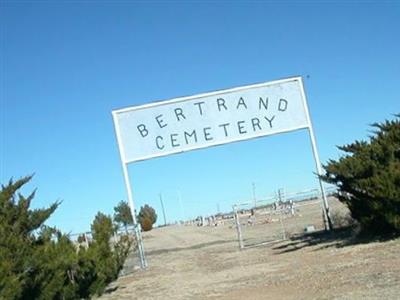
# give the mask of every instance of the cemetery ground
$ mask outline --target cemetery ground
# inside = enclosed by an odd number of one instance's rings
[[[227,223],[223,226],[211,227],[181,226],[173,226],[158,228],[144,234],[144,243],[149,266],[146,271],[137,270],[127,276],[122,276],[108,287],[107,292],[99,299],[264,299],[399,299],[400,291],[400,238],[383,241],[367,241],[354,238],[350,230],[344,230],[329,234],[319,231],[308,234],[290,234],[285,240],[239,250],[235,228]],[[275,230],[273,224],[254,225],[251,232],[244,232],[244,239],[254,237],[265,237],[272,233],[267,230]],[[320,224],[321,213],[313,213],[300,216],[309,224]],[[336,210],[346,211],[344,207],[335,200],[332,207]]]

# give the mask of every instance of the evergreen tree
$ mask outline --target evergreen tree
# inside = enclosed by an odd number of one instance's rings
[[[57,208],[60,203],[58,202],[53,203],[49,208],[30,210],[31,202],[35,195],[35,191],[31,193],[27,198],[17,192],[22,186],[31,180],[32,176],[27,176],[16,181],[10,180],[8,184],[2,187],[0,194],[0,292],[1,290],[0,298],[11,299],[20,299],[29,298],[26,292],[36,290],[38,286],[36,278],[38,271],[37,261],[34,259],[38,245],[40,242],[34,234],[44,223]]]
[[[143,208],[142,206],[141,208],[138,215],[138,221],[144,231],[148,231],[152,229],[153,225],[157,220],[157,215],[154,209],[150,206],[146,204]]]
[[[127,233],[127,226],[133,224],[133,220],[130,208],[127,202],[123,201],[120,201],[116,207],[114,207],[114,221],[119,224],[120,224],[124,227]]]
[[[92,225],[93,235],[93,240],[88,249],[80,247],[70,240],[69,236],[63,234],[55,228],[47,227],[44,223],[61,203],[56,202],[46,209],[30,209],[31,202],[34,197],[35,192],[26,197],[16,192],[32,178],[29,176],[13,182],[11,179],[7,186],[2,186],[0,193],[0,299],[77,299],[88,298],[94,294],[101,294],[109,283],[117,277],[127,256],[131,241],[127,239],[122,239],[114,243],[111,243],[114,230],[111,218],[98,212]]]
[[[110,217],[102,213],[98,212],[91,226],[94,241],[88,251],[96,264],[96,269],[97,279],[90,288],[91,293],[101,294],[107,284],[116,278],[118,274],[118,268],[111,245],[110,245],[113,234],[113,225]],[[97,259],[101,256],[101,260]]]
[[[400,114],[394,120],[381,123],[376,123],[372,125],[374,129],[373,134],[368,141],[356,141],[350,144],[338,148],[347,154],[336,161],[331,159],[325,167],[326,173],[322,178],[327,182],[336,185],[339,189],[338,199],[347,205],[353,218],[359,222],[363,233],[375,235],[400,234]]]
[[[95,263],[96,279],[91,285],[89,289],[91,294],[101,294],[109,283],[117,278],[119,272],[122,268],[132,242],[128,239],[122,238],[118,241],[113,241],[114,228],[111,217],[108,216],[100,212],[98,212],[93,222],[91,227],[94,240],[88,250],[88,254]]]

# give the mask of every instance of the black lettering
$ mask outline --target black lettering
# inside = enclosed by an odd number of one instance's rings
[[[211,127],[206,127],[203,129],[204,135],[204,137],[206,141],[210,141],[214,139],[212,138],[210,133],[209,130],[211,130]]]
[[[251,120],[253,128],[253,131],[256,131],[256,126],[260,129],[258,130],[262,130],[262,129],[259,123],[260,123],[260,120],[257,118],[252,118]]]
[[[190,133],[189,133],[185,131],[184,134],[185,140],[187,145],[188,143],[189,145],[188,137],[190,137],[194,136],[195,143],[197,143],[197,138],[196,131],[194,130]]]
[[[156,139],[156,144],[157,148],[161,150],[164,149],[165,146],[164,145],[160,145],[160,139],[162,142],[163,138],[161,136],[157,136]]]
[[[243,105],[247,110],[247,106],[243,98],[241,96],[240,98],[237,105],[237,110],[239,107],[239,106]]]
[[[183,110],[180,108],[176,108],[174,111],[178,122],[179,120],[180,122],[180,117],[179,119],[180,115],[183,119],[187,119],[186,118],[183,113]]]
[[[237,122],[238,128],[238,130],[240,134],[244,134],[248,132],[244,130],[245,127],[241,125],[245,123],[245,121],[239,121]]]
[[[268,121],[270,128],[274,127],[272,125],[272,121],[274,120],[275,116],[276,115],[272,116],[273,117],[269,119],[268,117],[263,117]]]
[[[220,124],[219,127],[223,127],[224,128],[225,136],[226,138],[228,135],[227,128],[226,127],[230,125],[230,123],[226,123],[224,124]]]
[[[137,128],[142,137],[146,137],[148,134],[148,130],[147,130],[145,125],[143,124],[141,124],[137,126]]]
[[[268,111],[268,96],[265,100],[265,103],[262,98],[261,96],[259,99],[259,110],[261,110],[261,106],[263,105],[266,111],[267,109]]]
[[[197,105],[199,109],[200,115],[203,115],[203,111],[201,105],[205,103],[206,102],[201,101],[203,102],[197,102],[193,104],[196,105]]]
[[[171,145],[174,147],[178,147],[181,145],[177,142],[179,141],[175,138],[178,137],[178,134],[172,134],[170,135],[171,141]]]
[[[225,100],[222,98],[218,98],[217,100],[218,110],[221,111],[221,107],[224,107],[226,111],[227,109],[227,108],[225,104]]]
[[[161,129],[162,128],[163,128],[167,126],[167,124],[165,124],[163,119],[159,119],[164,115],[161,114],[159,115],[155,118],[157,122]]]
[[[279,101],[278,110],[281,111],[285,111],[287,110],[288,102],[288,101],[284,99],[280,99]]]

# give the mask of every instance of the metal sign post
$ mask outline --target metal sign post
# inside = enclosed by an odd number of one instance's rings
[[[321,193],[323,205],[323,209],[324,225],[326,230],[332,230],[332,223],[331,219],[329,206],[326,195],[321,178],[323,174],[320,161],[319,155],[316,144],[316,141],[310,116],[303,84],[302,78],[300,78],[301,86],[301,92],[303,96],[304,107],[309,126],[308,125],[308,130],[311,142],[313,155],[315,163]]]
[[[135,234],[136,240],[138,245],[138,249],[140,262],[140,267],[143,269],[147,268],[147,263],[144,252],[144,247],[142,238],[141,233],[141,229],[140,224],[137,223],[136,214],[132,193],[127,166],[124,160],[124,154],[123,149],[121,145],[119,126],[118,122],[115,121],[115,116],[113,115],[114,119],[114,123],[116,131],[117,140],[119,148],[122,164],[123,174],[128,196],[128,201],[131,212]]]
[[[162,197],[162,195],[160,192],[159,197],[161,204],[163,214],[164,222],[164,226],[167,226],[166,214],[164,205]]]

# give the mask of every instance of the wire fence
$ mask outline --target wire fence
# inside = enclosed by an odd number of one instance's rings
[[[320,190],[315,188],[296,192],[286,193],[284,189],[280,189],[272,195],[261,199],[255,199],[235,204],[232,211],[208,216],[200,216],[194,219],[179,223],[185,226],[228,226],[237,232],[239,245],[240,249],[248,248],[284,240],[294,235],[307,231],[322,230],[324,227]],[[125,276],[131,274],[140,268],[141,265],[138,253],[138,244],[136,239],[134,226],[130,226],[114,233],[110,241],[111,246],[118,243],[121,238],[128,236],[132,242],[127,258],[121,271],[119,276]],[[93,235],[90,231],[69,235],[77,247],[83,247],[88,248],[93,240]],[[331,209],[336,207],[338,201],[333,197],[337,191],[334,187],[325,189]]]
[[[286,239],[291,236],[307,231],[324,230],[323,213],[323,208],[319,189],[310,189],[298,192],[289,193],[285,193],[283,189],[279,189],[273,196],[263,199],[239,203],[233,206],[233,211],[240,249],[271,243]],[[338,201],[332,196],[337,192],[335,188],[327,188],[326,193],[329,201],[331,205],[336,206]]]

